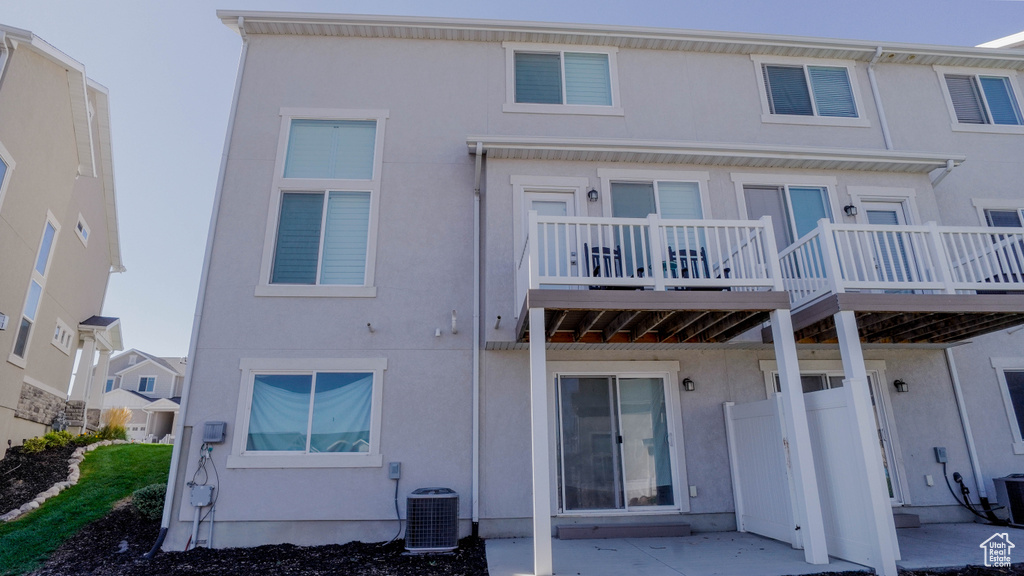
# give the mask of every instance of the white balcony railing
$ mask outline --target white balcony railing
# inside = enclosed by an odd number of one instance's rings
[[[528,289],[545,288],[576,289],[729,290],[783,290],[770,219],[733,221],[711,220],[668,220],[653,214],[645,218],[614,218],[542,216],[530,211],[526,241],[517,258],[517,290],[520,306]]]
[[[968,293],[1024,290],[1024,228],[939,227],[934,222],[923,226],[891,226],[834,224],[822,219],[817,228],[780,252],[781,273],[794,310],[826,294],[859,291],[935,293]]]

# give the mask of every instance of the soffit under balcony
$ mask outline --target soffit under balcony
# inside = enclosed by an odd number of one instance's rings
[[[383,38],[485,42],[524,42],[587,46],[612,46],[620,48],[732,54],[754,54],[778,56],[839,59],[869,62],[881,45],[880,61],[885,63],[979,67],[1024,70],[1024,55],[1015,50],[853,40],[647,27],[422,17],[221,10],[216,13],[223,23],[241,34],[296,35],[332,37]]]
[[[497,159],[651,163],[764,168],[871,171],[893,173],[926,173],[945,167],[950,160],[957,166],[966,160],[965,155],[924,152],[907,152],[887,150],[852,149],[674,141],[661,141],[618,139],[597,139],[503,136],[468,136],[466,140],[468,151],[475,155],[478,141],[489,159]]]
[[[516,330],[516,343],[526,343],[539,327],[530,327],[528,309],[545,308],[545,325],[542,329],[546,342],[556,344],[637,345],[668,346],[682,344],[696,345],[725,343],[767,322],[772,310],[789,308],[788,295],[784,292],[758,291],[689,290],[685,291],[619,290],[556,290],[537,289],[529,291]]]
[[[896,294],[842,293],[827,296],[793,313],[794,336],[798,344],[821,344],[838,342],[833,314],[840,311],[852,311],[856,313],[858,328],[862,343],[882,345],[947,345],[1024,324],[1024,294]],[[772,341],[770,330],[761,329],[764,342]]]

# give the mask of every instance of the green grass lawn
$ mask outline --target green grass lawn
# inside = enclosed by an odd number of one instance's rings
[[[106,515],[116,502],[130,495],[134,491],[147,485],[167,482],[171,453],[171,445],[126,444],[103,447],[86,454],[86,459],[80,465],[81,475],[79,483],[47,501],[38,509],[14,521],[0,524],[0,575],[23,574],[36,568],[64,541],[85,525]]]

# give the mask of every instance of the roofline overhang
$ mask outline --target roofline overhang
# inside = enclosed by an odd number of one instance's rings
[[[104,204],[107,227],[107,238],[111,272],[122,273],[126,271],[122,259],[120,240],[112,155],[112,149],[109,101],[109,93],[106,87],[92,80],[87,80],[89,88],[95,91],[96,95],[97,107],[96,113],[99,138],[99,161],[102,167],[102,177],[101,181],[104,198]]]
[[[957,66],[970,66],[1024,70],[1024,55],[1021,51],[987,47],[965,47],[760,34],[627,26],[426,17],[222,10],[216,13],[228,27],[245,34],[278,34],[380,38],[398,38],[498,42],[504,41],[613,46],[624,48],[680,50],[719,53],[762,54],[845,59],[870,62],[878,48],[883,47],[881,62]],[[239,30],[239,17],[244,28]]]
[[[106,326],[100,326],[83,324],[79,324],[77,328],[80,334],[85,333],[89,333],[104,345],[110,352],[123,350],[123,339],[120,319],[116,319],[114,322]]]
[[[911,173],[927,173],[947,166],[950,160],[956,167],[966,160],[965,155],[955,154],[882,150],[852,149],[674,141],[646,141],[623,139],[595,139],[507,136],[466,136],[469,154],[475,154],[477,142],[482,143],[484,153],[491,159],[502,159],[623,162],[654,164],[679,164],[767,168],[847,170]]]

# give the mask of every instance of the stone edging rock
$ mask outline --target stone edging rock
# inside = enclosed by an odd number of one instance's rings
[[[35,509],[39,508],[42,503],[66,489],[78,483],[80,476],[79,464],[84,460],[85,454],[99,447],[115,444],[126,444],[130,442],[122,440],[105,440],[77,448],[68,460],[69,466],[69,473],[66,480],[55,484],[45,491],[40,493],[31,501],[0,516],[0,522],[11,521]]]

